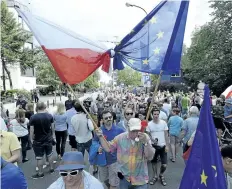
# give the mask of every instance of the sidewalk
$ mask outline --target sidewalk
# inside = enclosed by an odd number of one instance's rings
[[[49,107],[47,107],[48,112],[52,114],[56,111],[56,106],[53,106],[53,100],[55,100],[55,96],[41,96],[40,99],[40,101],[45,103],[47,105],[48,101],[49,103]],[[9,109],[8,110],[10,115],[10,118],[15,116],[14,115],[16,110],[16,102],[14,103],[8,103],[3,105],[5,110]],[[83,95],[83,96],[78,99],[81,101],[82,101],[87,98],[90,97],[92,97],[94,101],[97,98],[98,94],[98,92],[94,92],[96,93],[87,93]],[[61,101],[60,98],[60,96],[56,96],[56,103],[60,102],[64,103],[68,98],[64,96],[61,97]]]

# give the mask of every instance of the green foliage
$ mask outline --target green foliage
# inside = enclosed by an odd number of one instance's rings
[[[142,74],[139,72],[134,70],[127,66],[126,65],[125,69],[118,71],[118,77],[117,81],[119,86],[122,83],[124,83],[125,86],[140,86],[141,84],[141,80]]]
[[[211,6],[214,10],[212,14],[213,20],[200,28],[199,28],[193,33],[192,42],[191,46],[187,49],[182,58],[182,66],[184,73],[184,77],[188,85],[192,87],[197,85],[200,80],[208,84],[213,92],[217,95],[219,95],[231,84],[232,78],[231,69],[232,71],[232,53],[231,49],[232,45],[232,16],[231,12],[232,8],[232,1],[216,1],[211,3]]]
[[[3,102],[4,100],[4,98],[11,98],[9,97],[13,98],[16,94],[16,96],[21,95],[23,95],[24,96],[26,100],[30,100],[31,99],[31,95],[30,92],[29,92],[26,90],[13,89],[11,90],[1,91],[1,95]]]
[[[4,1],[1,1],[1,55],[2,65],[7,74],[10,81],[10,84],[12,88],[12,84],[10,72],[8,68],[9,65],[12,65],[16,63],[19,63],[25,67],[28,66],[32,67],[33,66],[31,62],[25,60],[29,58],[29,56],[28,55],[33,53],[32,50],[26,49],[23,48],[25,43],[31,39],[31,33],[22,29],[14,17],[13,13],[9,11]],[[2,82],[5,82],[4,78]]]
[[[51,85],[55,87],[56,87],[62,83],[59,78],[57,74],[49,60],[44,52],[41,48],[37,48],[36,50],[36,54],[34,57],[35,61],[39,63],[36,64],[36,80],[37,84],[44,85]]]

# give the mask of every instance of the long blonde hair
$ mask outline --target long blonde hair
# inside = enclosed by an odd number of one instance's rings
[[[56,114],[57,114],[61,115],[65,113],[65,105],[62,103],[57,103],[57,109]]]

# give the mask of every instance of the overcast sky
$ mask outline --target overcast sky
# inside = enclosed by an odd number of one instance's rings
[[[143,7],[149,13],[161,0],[113,0],[19,0],[27,5],[33,13],[47,19],[64,27],[74,31],[77,33],[93,39],[105,41],[106,40],[115,40],[120,41],[127,33],[131,31],[134,26],[145,17],[145,13],[140,9],[132,7],[126,7],[124,3],[128,2]],[[202,25],[210,20],[210,10],[208,0],[190,0],[188,16],[186,27],[184,43],[188,46],[191,44],[191,34],[195,27]],[[108,43],[108,48],[113,47],[114,44]],[[105,80],[105,74],[101,74]]]

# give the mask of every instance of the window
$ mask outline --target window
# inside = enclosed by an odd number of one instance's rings
[[[21,67],[21,76],[32,77],[36,76],[35,75],[35,69],[33,68],[25,68]]]

